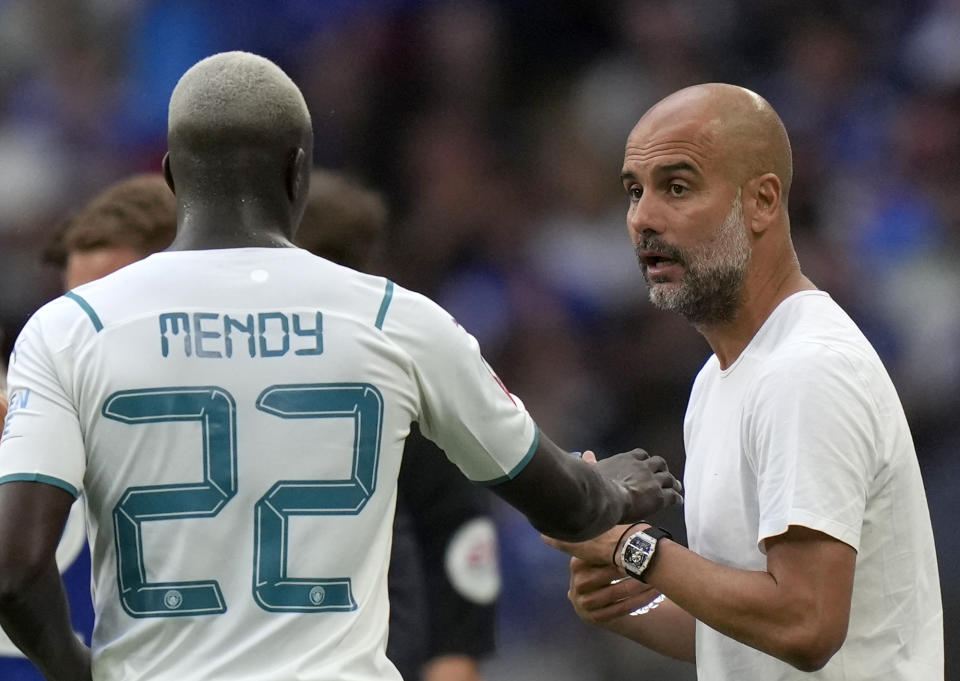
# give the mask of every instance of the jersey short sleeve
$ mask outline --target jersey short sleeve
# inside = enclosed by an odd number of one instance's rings
[[[51,303],[31,318],[16,341],[8,370],[9,408],[0,439],[0,482],[21,481],[39,481],[59,487],[77,496],[81,490],[85,467],[85,457],[82,434],[77,413],[64,385],[46,336],[50,319],[56,313],[57,303]]]
[[[745,456],[755,472],[759,510],[758,545],[763,552],[765,539],[786,532],[790,525],[802,526],[822,532],[858,549],[867,495],[879,451],[870,393],[850,359],[824,346],[809,343],[789,357],[770,362],[769,367],[761,373],[745,405],[742,441],[747,449]]]
[[[477,340],[459,325],[451,315],[427,298],[407,291],[399,291],[382,328],[394,338],[412,359],[412,370],[420,392],[418,423],[423,434],[436,443],[470,480],[486,484],[496,484],[515,477],[531,457],[536,446],[537,428],[520,400],[509,392],[482,356]]]

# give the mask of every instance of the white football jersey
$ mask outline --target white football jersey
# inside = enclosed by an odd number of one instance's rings
[[[388,616],[386,577],[398,472],[404,441],[414,420],[474,482],[491,483],[514,477],[533,454],[538,430],[520,401],[507,391],[481,357],[476,340],[439,306],[382,278],[359,273],[290,247],[161,252],[48,303],[31,318],[16,342],[9,373],[11,408],[0,442],[0,482],[34,479],[85,495],[93,564],[93,596],[97,620],[92,641],[95,680],[262,680],[369,681],[401,678],[384,655]]]

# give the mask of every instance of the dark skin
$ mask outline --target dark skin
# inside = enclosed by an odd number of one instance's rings
[[[163,172],[178,201],[178,235],[168,250],[196,250],[248,247],[293,247],[292,239],[303,212],[309,185],[312,132],[308,129],[279,140],[274,133],[242,146],[226,141],[222,144],[178,134],[172,127]],[[74,498],[59,488],[41,482],[18,482],[0,485],[0,623],[15,642],[49,678],[58,681],[90,680],[90,651],[76,640],[70,625],[68,609],[54,554]],[[523,513],[539,531],[562,540],[581,541],[597,535],[618,523],[637,521],[681,499],[679,482],[667,471],[665,461],[639,450],[623,453],[591,466],[562,450],[541,433],[535,453],[518,476],[491,489]]]
[[[91,680],[90,651],[74,635],[70,622],[68,606],[63,585],[55,558],[55,552],[74,498],[71,494],[57,487],[37,482],[9,482],[0,487],[0,623],[11,639],[34,663],[49,681],[87,681]]]

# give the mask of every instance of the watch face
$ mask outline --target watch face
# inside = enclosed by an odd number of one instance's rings
[[[641,536],[635,536],[630,538],[625,548],[623,557],[625,565],[629,562],[634,567],[642,570],[645,567],[654,547],[654,543],[649,542]]]
[[[649,554],[653,548],[653,544],[640,537],[635,537],[630,540],[627,547],[627,552],[631,557],[637,554],[640,554],[644,556]]]

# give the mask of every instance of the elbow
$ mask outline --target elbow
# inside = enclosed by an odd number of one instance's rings
[[[781,659],[800,671],[805,672],[815,672],[821,670],[841,647],[845,639],[846,632],[844,627],[844,631],[808,630],[800,635],[795,636],[785,647]]]
[[[812,673],[821,670],[827,663],[835,651],[802,650],[804,651],[794,651],[790,658],[785,660],[793,667],[802,672]]]

